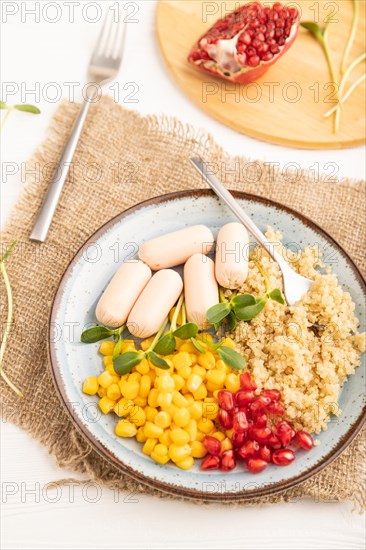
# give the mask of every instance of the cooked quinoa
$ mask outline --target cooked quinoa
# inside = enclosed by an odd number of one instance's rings
[[[315,249],[309,247],[295,254],[288,250],[285,257],[299,274],[313,279],[314,283],[309,292],[296,305],[291,307],[269,300],[263,311],[249,323],[240,322],[232,335],[248,362],[248,368],[259,388],[275,388],[281,391],[287,419],[298,429],[302,428],[312,433],[318,433],[326,428],[332,414],[339,416],[341,412],[338,402],[341,387],[347,376],[352,375],[360,363],[360,357],[366,346],[366,333],[357,333],[358,321],[354,313],[355,306],[349,293],[342,290],[336,276],[328,271],[322,274],[314,268],[321,265]],[[260,295],[266,292],[264,279],[258,268],[258,262],[268,275],[270,288],[283,288],[279,267],[262,248],[257,247],[254,252],[256,262],[250,261],[248,278],[240,291]],[[265,235],[269,241],[279,243],[281,236],[270,228]]]

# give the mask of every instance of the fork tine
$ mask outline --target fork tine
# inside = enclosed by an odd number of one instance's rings
[[[122,55],[126,33],[126,25],[123,19],[123,16],[119,9],[118,18],[118,22],[116,25],[117,28],[116,31],[114,46],[112,50],[112,57],[115,58],[122,57]]]
[[[103,24],[101,29],[94,49],[92,54],[92,58],[97,55],[105,52],[110,32],[110,29],[113,24],[113,12],[108,5],[108,8],[104,20]]]

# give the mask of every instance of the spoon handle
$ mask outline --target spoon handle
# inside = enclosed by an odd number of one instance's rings
[[[283,263],[282,258],[274,249],[274,245],[268,241],[268,240],[251,219],[244,211],[236,200],[220,181],[211,173],[207,169],[206,165],[199,156],[190,159],[191,163],[202,176],[215,193],[232,211],[253,236],[267,251],[272,258],[282,267]]]

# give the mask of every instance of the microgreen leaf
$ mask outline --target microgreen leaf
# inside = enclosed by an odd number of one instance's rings
[[[113,351],[113,360],[121,354],[122,344],[122,340],[120,336],[119,334],[119,336]]]
[[[196,338],[193,337],[190,339],[195,348],[201,353],[205,353],[206,351],[205,349],[199,342]]]
[[[5,261],[12,253],[15,246],[17,242],[15,239],[10,245],[9,247],[4,254],[0,259],[0,263],[5,262]]]
[[[170,368],[169,364],[162,358],[152,351],[148,353],[148,358],[153,365],[157,367],[165,370]]]
[[[285,300],[281,290],[277,288],[276,288],[267,294],[267,295],[270,299],[277,302],[281,304],[285,304]]]
[[[107,338],[113,335],[113,331],[102,325],[100,326],[94,326],[82,332],[81,337],[81,342],[86,343],[94,343]]]
[[[242,370],[247,362],[244,357],[234,350],[226,346],[221,346],[218,351],[219,356],[223,360],[225,364],[232,368],[236,370]]]
[[[173,332],[174,336],[184,340],[188,339],[197,335],[199,330],[197,325],[194,323],[187,323],[181,326]]]
[[[168,355],[174,351],[175,350],[176,342],[174,337],[172,333],[170,332],[169,332],[161,338],[154,347],[154,351],[162,355]]]
[[[19,111],[22,111],[31,113],[36,114],[40,114],[41,112],[39,108],[33,105],[29,104],[16,104],[18,105],[14,105],[13,108]]]
[[[245,307],[256,304],[255,297],[252,295],[247,293],[245,294],[240,294],[235,296],[231,301],[231,303],[234,308],[238,307],[240,308]]]
[[[216,324],[221,322],[227,315],[229,315],[231,308],[229,303],[219,303],[209,308],[206,314],[208,322],[212,324]]]
[[[232,332],[234,330],[235,330],[237,323],[236,317],[233,311],[231,311],[227,318],[228,319],[229,327],[230,332]]]
[[[223,337],[220,341],[215,344],[211,343],[212,342],[207,342],[210,348],[213,352],[219,349],[223,344],[225,340]]]
[[[310,21],[305,21],[300,23],[301,27],[305,28],[306,29],[317,38],[322,40],[323,38],[323,32],[318,24],[314,22]]]
[[[138,365],[143,359],[145,355],[144,353],[135,351],[126,352],[113,359],[113,366],[116,373],[122,376],[130,372],[133,367]]]
[[[6,103],[2,101],[0,101],[0,109],[7,109],[8,107]]]
[[[241,320],[246,321],[250,321],[262,311],[266,304],[268,298],[262,297],[256,299],[256,304],[241,308],[235,308],[235,313],[237,317]]]

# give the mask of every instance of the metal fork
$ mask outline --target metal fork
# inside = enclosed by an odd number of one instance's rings
[[[190,159],[191,163],[215,193],[231,210],[257,241],[269,254],[278,264],[282,273],[284,292],[288,305],[294,305],[302,296],[308,292],[313,283],[313,281],[302,276],[294,271],[280,253],[277,252],[265,236],[241,207],[238,202],[226,188],[208,169],[206,164],[198,157]]]
[[[42,205],[39,211],[30,236],[31,241],[44,242],[46,238],[69,171],[70,166],[91,104],[97,93],[96,87],[93,85],[93,92],[84,101],[63,152],[58,167],[61,172],[61,176],[56,169]],[[109,7],[96,45],[89,63],[88,72],[89,82],[100,86],[105,84],[116,77],[122,60],[123,49],[125,34],[125,22],[119,23],[120,19],[118,15],[118,22],[115,21],[115,11]]]

